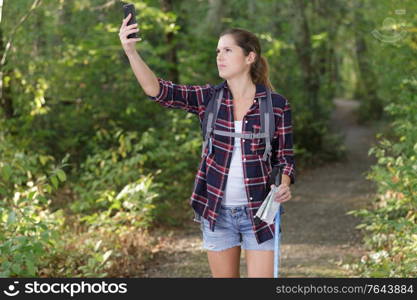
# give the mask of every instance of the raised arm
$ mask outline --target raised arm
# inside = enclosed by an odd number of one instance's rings
[[[153,72],[142,59],[136,51],[132,53],[127,54],[131,67],[136,77],[144,92],[149,96],[155,96],[160,92],[160,88],[157,77]]]
[[[123,20],[119,35],[124,50],[129,60],[132,69],[138,81],[145,93],[150,99],[155,101],[165,107],[182,109],[188,112],[201,115],[205,110],[205,107],[209,100],[213,92],[213,88],[210,84],[200,85],[187,85],[177,84],[167,80],[157,77],[142,59],[134,47],[136,41],[141,39],[126,39],[129,34],[139,30],[136,24],[126,26],[130,16]]]
[[[158,77],[159,93],[154,96],[149,96],[150,99],[155,101],[165,107],[172,108],[182,109],[188,112],[199,115],[201,116],[204,112],[207,104],[213,92],[213,88],[210,84],[200,85],[186,85],[173,83],[172,81],[162,79]]]

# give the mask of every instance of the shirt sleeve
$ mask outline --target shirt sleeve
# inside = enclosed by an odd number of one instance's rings
[[[192,85],[176,84],[171,81],[167,80],[157,77],[159,84],[160,90],[157,96],[148,96],[148,98],[158,103],[164,107],[178,109],[182,109],[186,111],[197,115],[204,111],[206,103],[208,102],[212,92],[212,88],[211,84],[199,85]]]
[[[277,137],[272,141],[272,160],[271,158],[272,167],[275,167],[279,165],[283,165],[283,173],[289,176],[291,180],[291,184],[295,184],[295,165],[293,145],[292,115],[290,103],[284,97],[285,103],[282,112],[282,117],[277,119],[276,133]]]

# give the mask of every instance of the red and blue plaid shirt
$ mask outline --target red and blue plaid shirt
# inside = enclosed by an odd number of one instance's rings
[[[295,184],[295,166],[292,135],[291,108],[287,99],[281,95],[272,91],[271,95],[275,120],[275,132],[271,141],[272,151],[271,164],[261,159],[265,149],[265,139],[241,139],[242,159],[245,189],[247,194],[248,204],[254,231],[257,241],[261,243],[274,237],[275,224],[269,225],[262,221],[256,225],[253,218],[270,190],[269,180],[273,166],[284,165],[283,172],[291,178],[291,184]],[[223,198],[233,151],[234,141],[233,137],[213,134],[213,151],[207,156],[207,147],[198,168],[191,197],[189,202],[195,213],[195,221],[199,222],[202,216],[210,222],[210,228],[213,232],[218,215],[222,198]],[[167,108],[182,109],[198,116],[201,129],[206,107],[211,98],[214,91],[214,86],[210,84],[200,85],[187,85],[177,84],[158,77],[160,88],[159,94],[155,97],[147,96],[152,100]],[[242,121],[242,133],[259,133],[261,128],[259,99],[267,97],[265,85],[256,84],[256,92],[254,102],[247,112]],[[220,130],[234,132],[233,97],[225,80],[222,84],[224,90],[223,97],[214,128]]]

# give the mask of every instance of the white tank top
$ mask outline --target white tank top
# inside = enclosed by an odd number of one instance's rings
[[[227,205],[245,205],[248,203],[247,196],[245,189],[243,171],[242,159],[241,142],[241,138],[235,138],[235,139],[231,162],[228,175],[224,197],[222,204]],[[242,121],[234,121],[235,132],[241,133],[242,129]]]

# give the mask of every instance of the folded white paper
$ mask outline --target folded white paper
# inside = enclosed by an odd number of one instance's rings
[[[263,221],[269,224],[273,224],[277,213],[278,212],[280,207],[280,203],[276,201],[274,201],[279,190],[279,186],[274,186],[270,191],[266,197],[262,204],[258,210],[255,216],[259,218]]]

